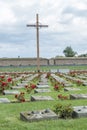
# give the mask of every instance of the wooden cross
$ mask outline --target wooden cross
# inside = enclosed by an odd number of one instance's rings
[[[39,17],[37,13],[36,16],[36,24],[30,24],[26,26],[29,27],[35,27],[36,29],[36,35],[37,41],[36,39],[37,43],[37,71],[40,72],[40,64],[39,51],[39,28],[42,27],[48,27],[48,25],[43,25],[39,24]]]

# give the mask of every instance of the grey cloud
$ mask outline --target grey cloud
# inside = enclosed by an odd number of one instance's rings
[[[75,16],[82,17],[87,17],[87,9],[82,10],[72,7],[67,7],[63,10],[62,14],[71,14]]]

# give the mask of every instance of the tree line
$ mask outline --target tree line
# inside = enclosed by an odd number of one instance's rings
[[[67,46],[63,51],[64,56],[67,57],[75,57],[77,54],[78,53],[74,51],[71,46]],[[87,53],[85,54],[78,55],[78,57],[87,57]],[[56,56],[56,58],[58,57],[60,56]]]

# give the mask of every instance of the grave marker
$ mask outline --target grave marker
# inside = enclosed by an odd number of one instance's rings
[[[70,99],[87,99],[87,94],[71,94],[70,97]]]
[[[59,71],[56,69],[51,69],[50,71],[51,73],[55,73]]]
[[[48,89],[36,89],[35,88],[34,93],[41,93],[48,92],[52,92]]]
[[[0,98],[0,103],[10,103],[10,100],[7,98]]]
[[[61,73],[65,73],[66,74],[70,72],[70,70],[68,69],[58,69],[58,72]]]
[[[55,100],[50,96],[31,96],[31,101],[46,101],[47,99],[47,101],[51,100]]]
[[[78,118],[83,117],[87,117],[87,106],[75,106],[77,107],[72,107],[74,108],[73,115],[74,119],[75,117]]]
[[[48,82],[46,81],[41,81],[37,84],[40,85],[48,85]]]
[[[4,90],[3,93],[5,95],[11,95],[20,94],[20,92],[16,90]]]
[[[83,82],[83,86],[87,86],[87,82]]]
[[[17,89],[15,90],[19,89],[24,88],[24,86],[12,86],[11,89]]]
[[[49,85],[37,85],[37,88],[40,89],[44,89],[49,88]]]
[[[79,88],[75,88],[67,87],[63,89],[65,90],[63,91],[76,91],[81,90]]]
[[[56,112],[55,114],[52,110],[48,109],[44,109],[44,110],[33,111],[25,112],[21,112],[20,115],[20,119],[22,119],[22,120],[31,122],[36,121],[46,120],[51,119],[58,119],[58,115],[57,117]]]

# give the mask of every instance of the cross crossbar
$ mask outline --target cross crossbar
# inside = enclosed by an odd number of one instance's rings
[[[30,24],[32,25],[27,25],[27,27],[37,27],[37,25],[36,25]],[[38,27],[48,27],[48,25],[38,25]]]

